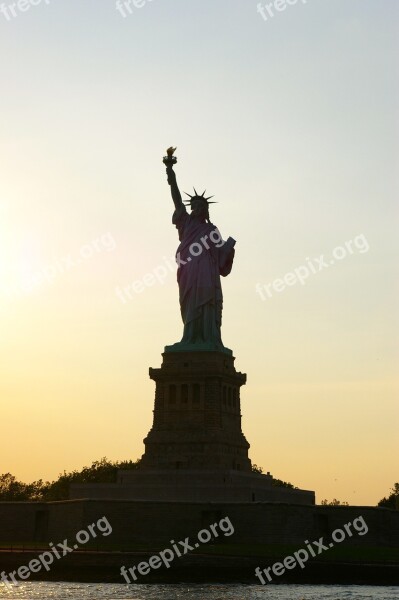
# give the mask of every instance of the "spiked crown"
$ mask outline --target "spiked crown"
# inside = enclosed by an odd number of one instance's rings
[[[205,196],[206,190],[201,194],[203,195],[199,195],[195,189],[196,188],[193,188],[195,193],[195,195],[187,194],[189,193],[184,192],[186,195],[190,197],[190,201],[185,201],[183,202],[187,205],[191,205],[192,201],[197,199],[206,202],[207,205],[212,204],[217,202],[209,202],[210,198],[214,197],[212,196],[206,198]]]

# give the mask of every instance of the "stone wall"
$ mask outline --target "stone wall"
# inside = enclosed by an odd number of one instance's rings
[[[349,507],[311,506],[271,503],[188,503],[148,502],[116,500],[74,500],[62,502],[42,503],[0,503],[0,542],[18,543],[32,541],[57,542],[67,538],[72,541],[78,532],[105,515],[113,529],[112,534],[104,539],[113,546],[131,544],[136,544],[148,547],[166,547],[172,539],[179,540],[188,537],[196,537],[198,532],[225,517],[229,518],[235,530],[232,536],[222,539],[227,544],[303,544],[305,539],[317,539],[322,536],[327,540],[333,531],[360,516],[364,519],[369,529],[367,535],[347,537],[344,544],[399,547],[399,512],[381,508],[365,507]]]

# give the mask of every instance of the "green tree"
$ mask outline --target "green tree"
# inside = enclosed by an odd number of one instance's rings
[[[395,483],[388,498],[385,497],[379,501],[377,506],[381,507],[390,508],[394,509],[399,507],[399,483]]]
[[[20,500],[22,501],[28,499],[27,496],[26,485],[23,483],[16,480],[15,476],[9,473],[4,474],[0,475],[0,501],[16,500]]]
[[[333,500],[329,501],[326,499],[325,499],[321,501],[321,505],[326,506],[349,506],[349,503],[345,501],[341,501],[337,499],[334,498]]]
[[[252,464],[252,472],[254,473],[261,474],[263,473],[263,469],[262,467],[258,467],[256,464]]]
[[[16,501],[37,500],[42,498],[42,491],[46,484],[44,484],[42,480],[37,481],[30,484],[26,484],[17,480],[13,475],[9,473],[0,475],[0,501]]]
[[[290,483],[282,481],[283,480],[273,478],[272,483],[273,486],[282,487],[293,489],[299,489]],[[263,468],[255,464],[252,464],[252,471],[253,473],[262,474],[263,472]]]
[[[297,487],[292,484],[288,482],[282,481],[283,480],[273,478],[273,480],[272,485],[274,486],[287,488],[292,489],[298,489]]]
[[[0,475],[0,501],[47,501],[64,500],[69,498],[69,487],[71,483],[112,483],[116,482],[118,469],[137,469],[140,463],[140,459],[133,461],[129,460],[113,462],[104,457],[98,461],[94,461],[90,467],[84,467],[79,471],[75,470],[68,473],[64,470],[54,482],[44,482],[40,480],[27,484],[17,481],[15,477],[9,473]]]

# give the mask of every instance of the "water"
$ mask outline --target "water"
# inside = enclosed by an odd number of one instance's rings
[[[129,586],[122,584],[97,584],[30,582],[8,591],[2,585],[0,589],[0,599],[31,600],[176,600],[351,600],[399,600],[399,586],[320,586],[298,585],[270,585],[266,587],[255,585],[224,585],[220,584],[194,585],[181,584],[177,585],[141,585]]]

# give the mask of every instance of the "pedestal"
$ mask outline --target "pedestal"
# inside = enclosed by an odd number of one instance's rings
[[[141,465],[141,469],[229,470],[251,473],[251,462],[248,456],[249,445],[241,429],[241,412],[240,387],[246,383],[246,375],[236,371],[234,365],[234,357],[220,352],[164,352],[161,369],[150,368],[149,374],[156,384],[153,426],[144,441],[145,449]]]

